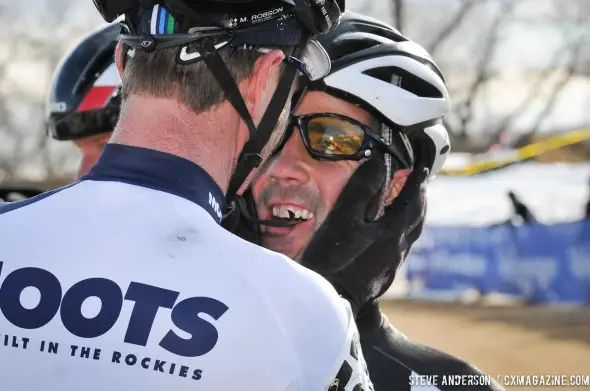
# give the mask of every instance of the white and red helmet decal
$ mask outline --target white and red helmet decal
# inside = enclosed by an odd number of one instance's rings
[[[97,79],[80,104],[77,109],[77,112],[83,112],[105,108],[110,101],[114,94],[121,84],[121,80],[115,63],[113,61]]]

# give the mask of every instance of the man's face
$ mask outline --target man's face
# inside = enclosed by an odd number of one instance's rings
[[[108,132],[76,140],[74,142],[80,150],[82,154],[81,162],[76,176],[76,180],[87,173],[95,164],[98,160],[105,146],[110,139],[112,133]]]
[[[286,255],[293,259],[299,258],[315,233],[328,215],[345,185],[361,162],[348,160],[338,161],[317,160],[311,157],[304,146],[300,133],[295,129],[279,154],[266,164],[251,186],[257,207],[258,217],[265,220],[273,218],[273,209],[287,208],[295,213],[313,216],[305,221],[301,220],[291,227],[276,227],[262,226],[262,245],[266,248]],[[345,115],[370,127],[372,118],[368,112],[350,103],[321,92],[308,92],[295,111],[295,116],[314,113],[328,113]]]

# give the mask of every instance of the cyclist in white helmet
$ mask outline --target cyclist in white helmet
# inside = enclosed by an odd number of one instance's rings
[[[377,300],[390,286],[397,270],[422,232],[426,210],[426,185],[442,167],[450,151],[449,137],[441,119],[449,112],[450,99],[442,74],[426,51],[389,26],[374,19],[347,12],[337,29],[320,39],[332,59],[331,73],[320,82],[308,84],[301,90],[290,119],[290,136],[252,184],[252,192],[258,218],[241,219],[238,230],[249,240],[259,240],[264,247],[286,254],[328,278],[339,291],[353,303],[356,309],[362,345],[371,378],[377,391],[422,389],[459,390],[502,390],[501,386],[473,366],[457,358],[410,340],[392,326],[380,309]],[[409,379],[416,375],[439,375],[438,382],[430,388]],[[442,383],[442,375],[461,375],[462,383]]]

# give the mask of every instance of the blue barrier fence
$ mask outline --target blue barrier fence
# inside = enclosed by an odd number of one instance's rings
[[[507,225],[488,227],[427,227],[412,253],[407,265],[407,278],[411,281],[419,278],[424,285],[424,290],[430,292],[462,291],[468,289],[475,289],[483,293],[497,292],[521,297],[536,303],[555,303],[590,304],[590,220],[573,223],[550,225],[528,225],[517,227]]]

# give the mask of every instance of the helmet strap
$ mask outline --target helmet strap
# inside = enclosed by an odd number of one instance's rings
[[[228,99],[242,117],[247,125],[250,132],[250,137],[243,149],[234,173],[230,181],[226,197],[230,201],[244,186],[248,185],[247,180],[251,175],[253,169],[259,167],[263,160],[261,153],[266,145],[275,129],[279,118],[288,100],[293,83],[297,74],[297,68],[290,66],[286,68],[281,79],[265,112],[258,127],[253,124],[250,114],[244,104],[243,98],[220,57],[217,61],[210,59],[205,59],[210,69],[226,92],[231,92],[224,88],[221,78],[230,80],[238,94],[228,94]],[[296,55],[303,50],[307,42],[307,37],[303,37],[296,49]],[[238,110],[238,100],[242,102],[244,109]],[[226,83],[228,90],[230,83]],[[226,72],[221,69],[224,68]]]
[[[385,203],[388,197],[390,190],[389,188],[392,181],[392,178],[395,172],[392,166],[392,156],[389,154],[384,154],[384,159],[386,170],[384,183],[380,191],[380,195],[376,205],[374,205],[375,214],[370,218],[377,219],[383,215],[386,206]],[[382,123],[379,131],[381,136],[391,145],[393,133],[392,129],[388,126],[386,124]]]

